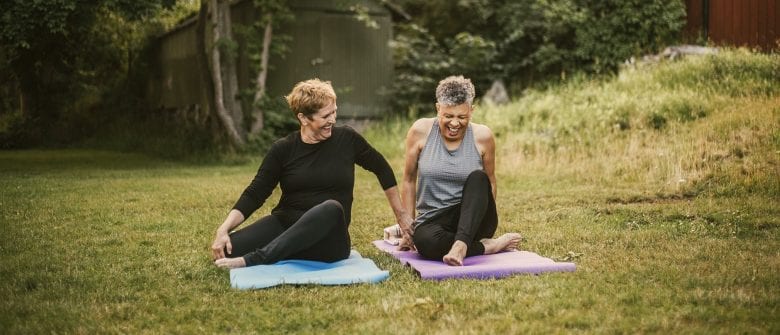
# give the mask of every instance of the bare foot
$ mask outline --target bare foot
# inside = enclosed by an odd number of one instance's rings
[[[462,241],[458,240],[453,243],[450,252],[443,257],[443,262],[451,266],[463,266],[463,260],[467,252],[467,245]]]
[[[222,258],[215,261],[214,262],[215,265],[221,268],[233,269],[236,268],[241,268],[246,266],[246,263],[243,257],[239,257],[235,258]]]
[[[485,249],[484,254],[493,254],[497,253],[501,251],[509,251],[516,250],[522,237],[517,233],[507,233],[497,238],[491,239],[483,239],[479,241],[484,245]]]

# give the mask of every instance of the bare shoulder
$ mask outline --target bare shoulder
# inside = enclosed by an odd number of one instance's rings
[[[485,125],[471,122],[471,123],[476,142],[484,143],[487,141],[493,141],[494,139],[493,133],[489,127]]]
[[[433,123],[435,120],[435,118],[422,118],[417,120],[412,124],[411,129],[411,130],[420,131],[426,131],[426,132],[432,127]]]
[[[407,140],[416,140],[418,141],[427,137],[435,120],[434,118],[422,118],[415,121],[410,128],[407,134]]]
[[[482,156],[483,154],[483,159],[490,157],[494,154],[495,147],[495,143],[493,134],[491,130],[488,126],[471,122],[472,129],[477,148]]]

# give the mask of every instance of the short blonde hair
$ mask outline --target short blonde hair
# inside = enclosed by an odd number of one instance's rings
[[[317,78],[303,81],[296,84],[290,93],[285,97],[294,115],[301,113],[305,116],[310,119],[312,115],[330,103],[336,100],[336,95],[330,81],[322,81]]]

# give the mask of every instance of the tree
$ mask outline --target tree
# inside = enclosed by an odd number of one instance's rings
[[[255,79],[255,89],[252,106],[253,106],[252,115],[254,120],[250,128],[250,134],[255,135],[259,134],[264,127],[265,120],[263,106],[263,101],[266,97],[266,82],[269,69],[269,60],[271,55],[272,41],[276,38],[277,53],[283,53],[285,48],[283,47],[286,37],[285,35],[274,34],[274,27],[278,27],[282,24],[292,19],[293,15],[285,0],[254,0],[254,6],[261,15],[261,19],[250,27],[250,36],[262,36],[260,43],[259,57],[249,57],[257,59],[257,75]],[[257,52],[257,38],[249,38],[250,50]]]
[[[208,106],[213,110],[234,148],[239,148],[245,145],[248,134],[256,135],[262,130],[264,121],[262,105],[266,94],[266,81],[274,36],[273,28],[292,16],[284,0],[257,0],[253,3],[261,14],[261,19],[250,27],[247,37],[250,52],[259,52],[259,55],[250,55],[249,59],[259,59],[253,97],[252,124],[248,128],[244,120],[244,114],[240,104],[235,62],[237,46],[233,34],[232,23],[230,17],[230,0],[211,0],[209,4],[202,0],[196,33],[198,42],[198,54],[201,72],[210,74],[208,78],[204,77],[206,96],[211,97]],[[205,29],[210,13],[212,32],[210,42]],[[261,45],[258,51],[257,44]]]
[[[232,74],[233,79],[235,76],[235,66],[223,66],[221,59],[222,54],[220,44],[227,43],[231,40],[230,31],[230,12],[229,1],[223,0],[211,0],[211,18],[213,43],[211,49],[211,66],[209,70],[213,84],[214,111],[225,129],[225,131],[232,144],[237,147],[242,147],[245,141],[239,129],[244,125],[238,122],[243,121],[243,117],[236,117],[236,112],[227,110],[225,106],[228,105],[234,108],[240,104],[234,103],[237,92],[228,90],[226,98],[222,76],[223,69]],[[233,85],[229,84],[228,87],[237,88],[237,84]],[[208,7],[202,5],[202,11]],[[230,103],[226,104],[225,100],[230,100]],[[200,19],[206,16],[201,14]],[[206,38],[205,35],[198,38]],[[231,62],[225,62],[229,64],[234,64]]]
[[[0,135],[5,145],[30,145],[47,141],[57,142],[72,136],[73,128],[68,129],[68,121],[85,96],[95,96],[124,78],[126,73],[116,73],[117,68],[127,67],[129,63],[120,41],[105,31],[111,31],[110,27],[100,25],[119,22],[137,22],[171,5],[173,1],[131,0],[105,0],[101,1],[71,0],[33,1],[13,0],[0,2],[0,74],[12,81],[0,83],[3,87],[0,94],[11,93],[1,98],[16,101],[16,103],[2,104],[2,108],[14,108],[15,111],[3,111],[0,115],[14,113],[19,116],[15,131],[0,130]]]

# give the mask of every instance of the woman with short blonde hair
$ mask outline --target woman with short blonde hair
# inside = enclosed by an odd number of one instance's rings
[[[218,228],[211,249],[216,266],[232,268],[261,264],[269,264],[286,259],[300,259],[331,262],[342,260],[349,256],[351,244],[348,228],[350,224],[354,182],[354,164],[375,173],[399,224],[409,225],[412,220],[401,204],[393,171],[383,156],[352,128],[335,126],[337,113],[336,96],[330,82],[313,79],[298,83],[286,97],[291,110],[300,123],[300,129],[274,142],[262,162],[255,177],[243,192],[222,224]],[[281,198],[270,214],[242,229],[232,231],[264,204],[277,185],[281,188]]]

